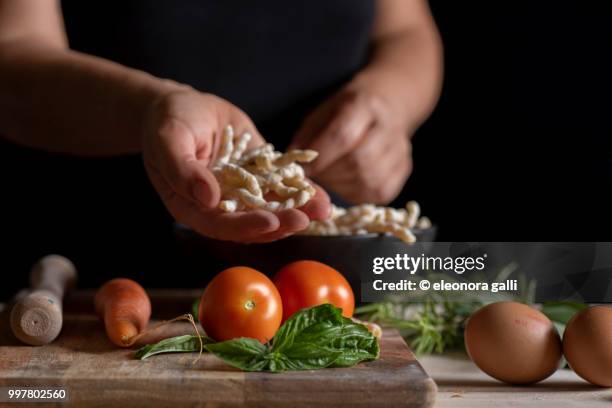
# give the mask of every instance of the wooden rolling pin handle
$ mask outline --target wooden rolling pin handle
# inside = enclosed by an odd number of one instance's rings
[[[76,281],[76,270],[71,261],[64,257],[57,255],[48,255],[43,258],[33,266],[30,276],[30,281],[31,287],[34,291],[39,290],[46,290],[55,294],[58,298],[62,299],[65,293],[65,291],[73,287]]]
[[[62,302],[65,292],[75,285],[76,277],[76,270],[73,264],[67,259],[58,255],[50,255],[41,259],[32,269],[30,276],[32,291],[17,302],[11,312],[11,327],[16,337],[25,343],[32,345],[42,345],[50,343],[58,336],[62,326]]]

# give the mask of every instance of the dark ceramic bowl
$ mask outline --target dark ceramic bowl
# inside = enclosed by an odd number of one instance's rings
[[[407,254],[411,256],[417,256],[428,250],[430,243],[434,241],[436,233],[435,226],[425,230],[414,230],[419,245],[408,245],[395,237],[376,234],[353,236],[316,236],[296,235],[274,242],[262,244],[243,244],[216,240],[204,237],[183,226],[177,225],[176,232],[183,255],[191,266],[200,271],[213,269],[217,272],[226,267],[242,265],[251,267],[260,271],[271,277],[283,266],[294,261],[308,259],[325,263],[343,273],[355,291],[356,299],[360,299],[360,277],[362,272],[371,273],[373,257],[392,257],[398,254]]]

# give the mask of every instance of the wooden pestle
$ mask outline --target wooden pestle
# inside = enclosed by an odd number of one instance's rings
[[[32,345],[43,345],[52,342],[60,333],[62,326],[62,302],[65,292],[75,285],[76,277],[76,270],[71,261],[64,257],[57,255],[49,255],[44,257],[33,266],[30,275],[31,291],[19,299],[12,309],[10,318],[12,331],[17,338],[23,342]]]

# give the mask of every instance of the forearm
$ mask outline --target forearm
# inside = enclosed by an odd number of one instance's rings
[[[20,144],[47,150],[73,154],[90,155],[113,155],[140,151],[141,129],[143,116],[153,100],[178,85],[106,60],[68,50],[26,41],[0,42],[0,135]]]
[[[354,79],[355,84],[366,83],[375,89],[384,97],[389,99],[400,108],[399,114],[404,114],[411,126],[417,127],[427,118],[435,106],[440,93],[442,81],[442,45],[436,28],[432,23],[390,34],[375,39],[370,62]]]

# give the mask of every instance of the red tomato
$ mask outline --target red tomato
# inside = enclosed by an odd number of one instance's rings
[[[222,341],[240,337],[250,337],[265,343],[273,337],[281,324],[282,312],[282,302],[278,291],[272,281],[263,274],[251,268],[245,267],[233,267],[220,272],[206,287],[201,298],[199,308],[199,320],[207,335],[218,341]]]
[[[349,284],[342,274],[329,266],[319,262],[308,260],[303,260],[291,263],[283,267],[274,277],[274,282],[280,293],[283,305],[283,322],[297,311],[301,309],[326,303],[330,303],[337,307],[342,308],[343,315],[351,318],[354,310],[354,294]]]

